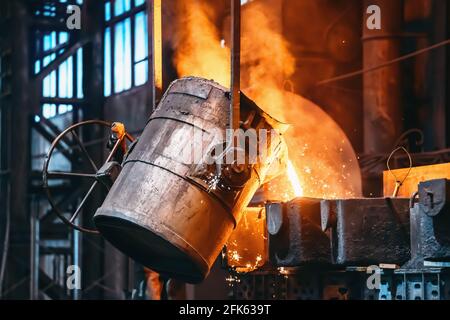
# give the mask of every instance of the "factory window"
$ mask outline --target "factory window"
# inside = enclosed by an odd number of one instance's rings
[[[60,0],[58,1],[45,1],[41,2],[35,1],[30,4],[33,9],[35,16],[54,17],[62,14],[65,15],[67,6],[71,4],[78,5],[83,5],[83,0]]]
[[[61,103],[61,100],[68,99],[83,99],[83,93],[82,83],[83,79],[83,49],[79,48],[75,54],[69,57],[58,66],[43,79],[42,88],[42,98],[44,102],[42,105],[42,116],[46,118],[51,118],[59,114],[63,114],[72,111],[73,107],[71,103]],[[52,31],[43,33],[38,32],[35,39],[36,57],[34,65],[34,73],[37,74],[51,63],[61,54],[66,50],[69,43],[69,32],[60,32]],[[58,103],[51,103],[58,99]]]
[[[104,18],[105,22],[104,43],[104,95],[109,96],[114,93],[119,93],[127,90],[135,86],[140,86],[147,82],[148,78],[148,42],[147,21],[146,4],[145,0],[111,0],[105,2],[105,14]]]
[[[76,52],[58,65],[54,67],[48,75],[42,80],[42,91],[41,95],[42,103],[42,107],[41,114],[36,116],[36,121],[38,121],[40,116],[50,118],[67,113],[73,110],[73,100],[84,98],[83,89],[83,48],[79,48]],[[46,68],[72,45],[71,33],[65,31],[37,30],[33,34],[33,43],[34,58],[33,73],[36,75]],[[35,16],[44,16],[50,19],[56,19],[60,16],[66,16],[67,5],[83,5],[83,0],[60,0],[52,2],[32,2],[31,7]]]

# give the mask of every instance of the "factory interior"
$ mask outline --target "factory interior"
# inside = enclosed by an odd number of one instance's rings
[[[450,300],[450,1],[440,0],[0,0],[0,300]]]

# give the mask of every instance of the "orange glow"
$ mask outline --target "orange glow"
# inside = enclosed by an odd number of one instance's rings
[[[278,120],[292,125],[284,135],[290,158],[286,171],[263,187],[266,198],[275,201],[289,201],[298,196],[328,199],[339,198],[352,198],[361,196],[361,175],[357,158],[350,142],[341,128],[321,107],[296,94],[295,82],[292,78],[301,61],[297,61],[281,32],[283,23],[273,13],[274,8],[266,3],[256,1],[247,3],[242,13],[241,90],[263,110]],[[230,50],[227,46],[230,38],[230,19],[226,19],[221,30],[216,27],[217,18],[214,11],[206,1],[191,0],[178,2],[175,36],[171,39],[174,51],[174,62],[179,76],[197,76],[213,80],[226,87],[230,85]]]
[[[154,19],[153,32],[153,37],[154,55],[155,53],[154,62],[154,70],[155,84],[157,88],[162,89],[162,20],[161,9],[162,11],[161,2],[163,0],[153,0]]]
[[[265,236],[265,208],[246,208],[243,213],[242,219],[227,241],[227,258],[229,266],[233,267],[238,272],[242,272],[244,273],[253,271],[264,265],[268,259],[265,249],[266,245],[265,240],[267,240]]]
[[[218,31],[212,20],[213,12],[206,1],[195,1],[179,1],[177,4],[177,11],[183,14],[177,20],[177,31],[174,40],[176,48],[174,56],[174,63],[180,77],[189,76],[196,76],[211,79],[226,87],[230,87],[230,52],[229,48],[222,46]]]
[[[293,189],[295,197],[299,197],[303,196],[303,189],[300,182],[298,175],[294,166],[290,159],[289,161],[288,159],[287,166],[287,175]]]

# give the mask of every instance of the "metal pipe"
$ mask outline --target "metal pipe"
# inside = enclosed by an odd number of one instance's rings
[[[240,0],[231,0],[231,98],[230,121],[230,129],[237,130],[240,126],[240,58],[241,38],[240,40],[241,32],[241,5]]]
[[[72,251],[73,257],[72,264],[78,267],[81,267],[81,232],[77,231],[79,230],[72,230],[72,247],[73,253]],[[80,300],[81,298],[81,293],[80,289],[77,288],[73,290],[72,296],[73,300]],[[79,218],[74,222],[79,225],[80,223]]]
[[[10,225],[11,221],[10,202],[10,193],[11,189],[10,187],[10,183],[8,180],[6,188],[6,207],[5,212],[6,214],[5,233],[1,260],[0,271],[0,299],[4,298],[3,297],[3,288],[6,270],[8,254],[10,237]]]
[[[37,201],[35,196],[32,197],[32,202],[35,206],[33,211],[31,212],[30,219],[30,271],[31,269],[30,278],[30,300],[39,300],[39,272],[40,268],[39,263],[40,234],[39,208],[39,202]]]
[[[364,87],[364,149],[367,154],[386,152],[391,151],[393,144],[402,131],[402,120],[400,68],[400,64],[393,64],[372,72],[364,73],[363,79]],[[389,34],[393,35],[400,34],[402,30],[403,12],[403,1],[379,0],[364,0],[363,45],[363,68],[368,69],[400,57],[400,39],[396,37],[383,37]],[[369,29],[365,22],[368,17],[366,10],[370,5],[376,5],[380,8],[381,18],[381,29]]]
[[[151,0],[151,11],[149,17],[149,30],[151,30],[151,59],[153,70],[151,74],[152,78],[151,80],[152,86],[152,111],[154,111],[162,95],[163,86],[162,65],[162,0]]]

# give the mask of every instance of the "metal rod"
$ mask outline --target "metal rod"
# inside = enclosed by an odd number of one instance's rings
[[[381,69],[389,66],[409,59],[428,52],[445,46],[450,45],[450,40],[447,40],[440,42],[430,46],[410,53],[377,65],[375,66],[359,70],[344,74],[324,80],[317,82],[314,86],[319,86],[351,78]]]
[[[75,131],[71,131],[72,134],[75,139],[80,147],[82,151],[91,165],[95,172],[99,171],[95,163],[91,157],[90,156],[87,150],[83,144],[79,137]]]
[[[110,162],[112,159],[114,155],[117,151],[122,142],[125,137],[121,137],[123,138],[117,140],[105,162],[106,163]]]
[[[158,103],[162,94],[163,87],[162,70],[162,0],[152,0],[151,5],[150,26],[152,31],[151,46],[151,55],[153,70],[152,75],[152,88],[153,110],[155,110]]]
[[[76,53],[78,49],[83,47],[92,40],[89,38],[83,38],[68,45],[68,49],[45,67],[37,74],[33,80],[33,85],[36,86],[47,76],[53,71],[57,69],[63,62]]]
[[[90,178],[95,179],[97,175],[93,174],[75,173],[71,172],[67,172],[51,171],[53,172],[48,172],[49,179],[50,178],[58,178],[73,177],[86,178]]]
[[[6,187],[6,197],[5,201],[6,205],[5,215],[6,213],[5,232],[3,246],[3,250],[1,258],[0,271],[0,299],[4,298],[3,297],[4,282],[5,278],[7,262],[9,249],[10,239],[11,215],[10,207],[11,195],[11,186],[8,180]]]
[[[230,129],[237,130],[240,126],[240,69],[241,29],[241,23],[240,19],[241,15],[241,5],[240,0],[231,0],[231,98],[230,121]]]
[[[31,237],[30,235],[31,241],[30,255],[31,263],[30,286],[30,296],[31,300],[39,300],[39,273],[40,267],[39,263],[40,249],[40,231],[39,208],[39,203],[34,196],[32,202],[35,203],[35,209],[31,216]]]
[[[80,212],[88,198],[91,194],[98,183],[98,181],[95,181],[92,185],[87,193],[83,199],[75,212],[69,221],[72,223],[73,223],[78,216]]]
[[[82,266],[81,265],[81,260],[80,247],[81,239],[80,241],[81,233],[77,230],[73,229],[72,232],[72,239],[73,257],[72,264],[78,267]],[[73,300],[80,300],[81,296],[81,294],[80,289],[76,288],[78,289],[73,290]],[[75,224],[80,225],[80,217],[78,217],[74,222]]]

